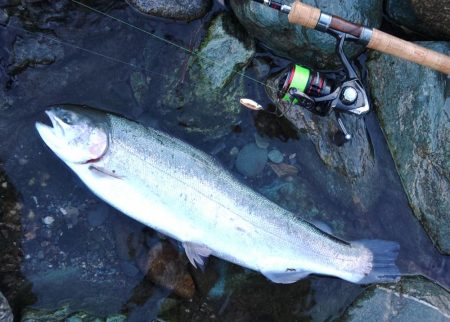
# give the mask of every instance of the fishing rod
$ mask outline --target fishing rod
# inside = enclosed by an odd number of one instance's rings
[[[450,57],[400,39],[380,31],[349,22],[339,17],[324,13],[319,9],[303,3],[297,0],[291,6],[269,0],[252,0],[288,15],[289,22],[326,33],[336,38],[336,54],[340,59],[345,73],[344,77],[338,77],[338,72],[317,72],[300,65],[292,65],[278,81],[277,98],[279,103],[290,103],[289,107],[296,106],[304,108],[319,116],[327,116],[334,112],[339,127],[343,135],[344,143],[352,139],[352,135],[347,131],[340,114],[350,114],[356,116],[362,116],[370,112],[370,103],[363,84],[358,73],[343,50],[344,42],[349,41],[364,45],[369,48],[381,51],[432,68],[450,75]],[[264,109],[260,104],[248,99],[242,99],[241,104],[253,110],[260,110]]]
[[[295,1],[291,6],[282,4],[278,2],[269,0],[252,0],[289,15],[287,16],[290,23],[297,24],[309,28],[328,33],[331,31],[344,33],[347,35],[352,36],[351,40],[366,46],[371,49],[385,53],[434,69],[450,76],[450,57],[448,56],[401,39],[376,29],[363,26],[323,12],[318,8],[305,4],[298,0]]]

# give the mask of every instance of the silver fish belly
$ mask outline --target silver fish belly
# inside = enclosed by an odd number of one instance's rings
[[[335,276],[356,283],[364,283],[392,281],[398,278],[398,270],[394,264],[399,246],[394,242],[371,240],[348,243],[320,230],[312,224],[294,217],[294,215],[250,189],[235,179],[208,155],[179,140],[160,132],[116,116],[108,115],[109,131],[108,149],[102,157],[88,164],[66,162],[88,187],[102,199],[129,216],[183,243],[192,265],[202,264],[205,257],[212,255],[260,272],[274,282],[283,283],[292,283],[312,273]]]

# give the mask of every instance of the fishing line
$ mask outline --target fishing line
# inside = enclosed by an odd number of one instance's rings
[[[85,4],[80,2],[76,0],[71,0],[71,2],[75,3],[92,11],[99,14],[116,21],[138,31],[155,38],[168,44],[184,51],[192,55],[205,60],[219,67],[224,65],[203,55],[198,52],[189,49],[183,46],[171,41],[157,35],[147,30],[141,28],[126,21],[119,18],[113,16],[107,13]],[[241,72],[237,71],[233,69],[232,73],[239,75],[246,78],[251,81],[256,83],[260,85],[266,86],[266,84],[256,79]]]
[[[59,39],[42,34],[37,35],[36,33],[27,30],[23,28],[10,25],[2,25],[2,27],[8,28],[27,33],[33,36],[37,37],[41,37],[48,40],[82,51],[101,57],[116,63],[120,63],[142,71],[149,73],[155,74],[159,76],[175,80],[178,79],[167,74],[160,73],[152,70],[147,69],[144,67],[115,58],[111,56],[106,55],[99,52],[82,47],[76,45],[71,43],[60,40]]]

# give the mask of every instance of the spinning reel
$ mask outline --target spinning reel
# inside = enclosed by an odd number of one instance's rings
[[[346,40],[354,40],[358,39],[346,33],[344,33],[330,29],[326,31],[337,39],[336,52],[342,62],[345,76],[338,78],[336,72],[317,72],[295,64],[280,80],[278,84],[278,99],[289,102],[294,108],[297,107],[305,108],[315,114],[322,116],[327,116],[334,113],[338,123],[339,127],[344,135],[345,141],[351,140],[351,135],[345,127],[341,117],[342,113],[360,116],[364,115],[370,111],[370,106],[366,92],[362,83],[356,71],[345,54],[343,47]]]

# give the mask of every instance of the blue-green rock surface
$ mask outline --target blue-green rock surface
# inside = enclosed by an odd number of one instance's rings
[[[237,17],[250,34],[254,36],[277,54],[293,60],[298,63],[319,67],[329,67],[340,63],[334,53],[335,49],[335,39],[329,35],[289,23],[287,15],[250,0],[230,0],[231,6]],[[351,21],[373,27],[379,27],[382,19],[382,0],[353,1],[349,0],[334,1],[326,0],[303,0],[304,3],[318,7],[325,12],[339,16]],[[355,46],[351,46],[349,53],[355,54],[359,48]],[[291,4],[292,0],[281,0],[282,4]]]
[[[11,309],[7,300],[0,291],[0,321],[5,322],[12,322],[13,320],[13,315],[11,311]]]
[[[426,36],[441,40],[446,40],[450,39],[450,8],[448,0],[387,0],[385,7],[388,18],[394,23],[409,31],[413,31]]]
[[[372,58],[368,65],[369,70],[372,96],[380,123],[385,135],[399,174],[413,210],[417,218],[421,221],[429,235],[443,253],[450,254],[450,125],[450,112],[449,81],[447,76],[433,70],[389,56],[373,53]],[[427,47],[448,54],[450,53],[450,43],[420,43]]]
[[[254,54],[255,50],[254,42],[246,35],[245,31],[230,14],[221,14],[212,20],[207,33],[200,45],[196,55],[189,58],[187,64],[176,71],[178,75],[183,74],[181,69],[185,68],[186,81],[176,80],[169,83],[163,91],[167,94],[160,103],[164,114],[176,112],[178,121],[185,126],[187,132],[204,135],[208,139],[218,138],[230,132],[233,126],[240,123],[239,116],[242,109],[236,97],[244,97],[243,77],[242,73]]]
[[[186,21],[190,21],[201,17],[204,15],[211,4],[211,0],[197,0],[195,1],[189,0],[128,0],[129,3],[138,10],[144,13],[160,17],[173,19]]]
[[[442,322],[450,320],[450,294],[439,286],[423,278],[404,278],[396,285],[374,285],[367,289],[349,308],[344,315],[341,321],[351,322],[364,321],[384,321],[407,322],[421,322],[425,321]]]

